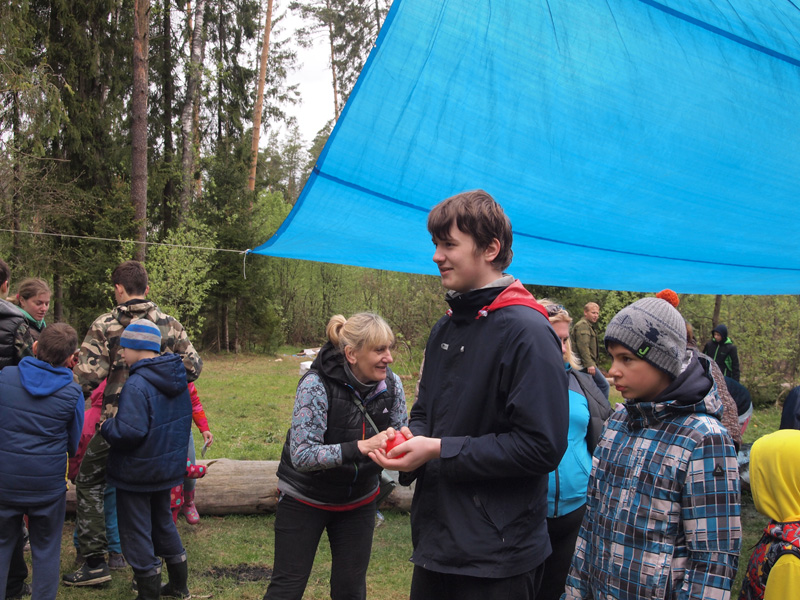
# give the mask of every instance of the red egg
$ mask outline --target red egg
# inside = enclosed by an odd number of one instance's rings
[[[386,451],[387,453],[394,448],[408,440],[405,437],[400,431],[396,431],[393,439],[387,441]],[[392,458],[396,459],[403,457],[407,453],[403,453],[399,455]]]

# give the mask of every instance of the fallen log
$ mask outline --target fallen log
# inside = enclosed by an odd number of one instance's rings
[[[195,502],[200,514],[218,515],[271,513],[275,511],[279,494],[277,487],[278,481],[277,475],[278,461],[255,461],[235,460],[224,459],[200,460],[196,463],[208,466],[207,474],[197,481]],[[381,504],[380,509],[388,510],[410,511],[413,488],[403,487],[398,485]],[[67,492],[67,513],[74,513],[76,509],[74,484]]]

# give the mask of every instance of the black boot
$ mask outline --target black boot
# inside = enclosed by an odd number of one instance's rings
[[[161,574],[159,573],[155,575],[149,576],[134,575],[138,592],[137,600],[157,600],[160,598],[161,582]]]
[[[169,576],[169,581],[161,589],[161,596],[165,597],[186,599],[191,597],[187,584],[188,580],[188,564],[185,560],[174,564],[167,563],[166,566]]]

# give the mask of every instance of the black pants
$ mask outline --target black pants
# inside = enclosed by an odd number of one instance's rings
[[[11,555],[5,592],[7,596],[12,596],[18,595],[22,592],[25,581],[28,575],[28,570],[24,554],[24,540],[22,535],[20,535],[17,542],[14,547]],[[20,531],[24,525],[22,520],[20,520]]]
[[[317,549],[323,530],[327,530],[332,556],[331,576],[330,581],[332,600],[364,600],[366,596],[366,573],[369,562],[376,516],[375,501],[353,510],[337,512],[317,509],[284,495],[277,506],[275,525],[275,553],[272,578],[264,600],[301,600],[309,578]]]
[[[548,532],[552,548],[552,554],[545,560],[545,572],[540,590],[541,600],[559,600],[564,592],[566,580],[574,553],[577,539],[585,510],[585,505],[578,509],[561,517],[547,519]]]
[[[498,579],[483,578],[434,572],[415,565],[412,578],[410,600],[539,600],[538,592],[544,566],[540,565],[531,571],[520,575]]]
[[[153,492],[132,492],[117,488],[118,525],[122,550],[125,557],[136,575],[148,577],[158,574],[161,570],[161,556],[167,564],[183,562],[185,552],[175,524],[172,519],[170,504],[170,489]]]
[[[28,515],[33,573],[33,598],[48,600],[55,600],[59,586],[59,576],[61,541],[66,503],[66,489],[62,494],[45,504],[27,505],[13,505],[0,503],[0,564],[4,567],[9,566],[22,537],[21,523],[24,514]],[[8,589],[7,581],[4,573],[0,573],[0,589]]]

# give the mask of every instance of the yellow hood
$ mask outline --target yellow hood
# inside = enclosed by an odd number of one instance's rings
[[[750,482],[755,505],[759,512],[777,522],[787,522],[800,521],[800,430],[787,429],[775,432],[758,439],[752,446],[750,456]]]

